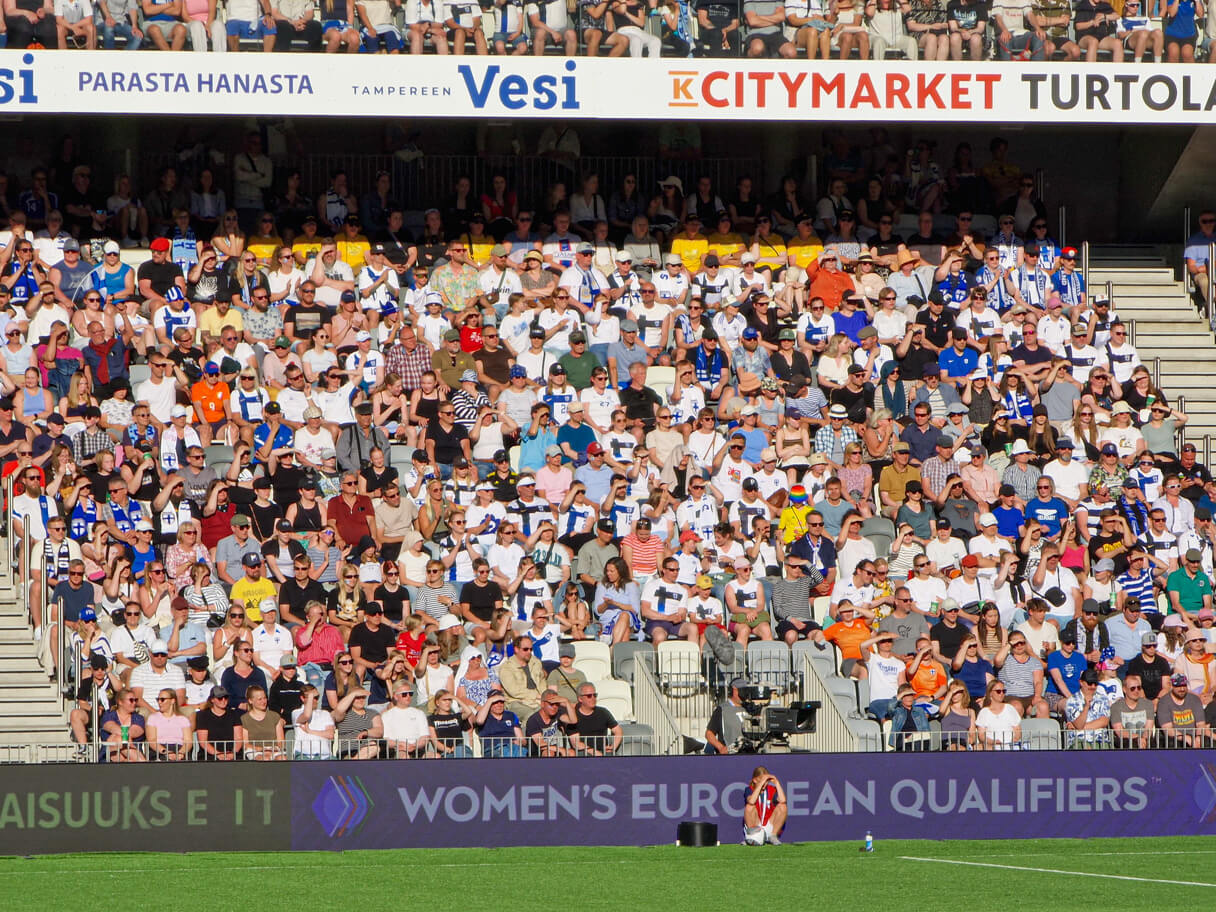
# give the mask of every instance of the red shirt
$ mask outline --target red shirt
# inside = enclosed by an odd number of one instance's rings
[[[355,545],[363,537],[371,534],[367,521],[373,514],[373,506],[370,498],[363,495],[356,496],[354,504],[349,507],[340,493],[327,503],[327,517],[335,523],[339,534],[347,545]]]
[[[483,346],[481,327],[471,327],[466,324],[460,328],[461,342],[461,347],[464,352],[473,353],[481,350]]]
[[[298,662],[302,665],[310,662],[320,664],[332,664],[335,655],[345,649],[340,631],[332,625],[322,621],[315,629],[310,643],[306,646],[302,645],[301,638],[306,628],[302,626],[295,628],[294,637],[298,650]]]

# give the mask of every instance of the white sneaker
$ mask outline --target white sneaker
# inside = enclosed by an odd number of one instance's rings
[[[41,640],[42,636],[42,627],[34,628],[33,635],[35,644],[39,644]]]
[[[768,835],[767,840],[768,844],[776,846],[780,846],[782,844],[779,838],[775,835]]]

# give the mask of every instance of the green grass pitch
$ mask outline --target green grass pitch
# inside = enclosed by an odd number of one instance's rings
[[[1216,837],[1000,841],[884,841],[877,833],[874,854],[858,852],[860,842],[787,844],[779,847],[728,845],[715,848],[520,848],[321,853],[213,853],[166,855],[120,853],[0,859],[0,894],[9,910],[132,909],[278,910],[391,908],[528,910],[659,909],[665,912],[768,909],[900,910],[917,907],[935,912],[1093,908],[1113,904],[1121,908],[1190,909],[1216,900]]]

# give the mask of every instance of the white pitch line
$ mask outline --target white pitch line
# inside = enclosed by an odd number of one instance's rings
[[[1128,856],[1164,856],[1187,855],[1211,855],[1216,854],[1216,849],[1211,850],[1166,850],[1143,852],[1145,851],[1073,852],[1065,851],[1050,853],[1037,852],[1033,853],[1011,852],[1000,853],[994,852],[985,852],[985,854],[994,857],[1012,857],[1021,858],[1046,857],[1059,858],[1063,855],[1069,857]]]
[[[1131,876],[1035,867],[964,861],[951,859],[933,858],[909,856],[900,856],[901,860],[1009,870],[1037,873],[1047,873],[1063,875],[1170,885],[1181,885],[1216,888],[1216,883],[1175,880]]]

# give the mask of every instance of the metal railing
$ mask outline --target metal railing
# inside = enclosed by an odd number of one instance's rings
[[[1082,279],[1084,287],[1088,294],[1089,288],[1090,250],[1090,242],[1087,240],[1081,244],[1081,267]]]
[[[849,725],[848,720],[833,694],[820,676],[819,670],[809,656],[804,655],[802,673],[802,699],[821,702],[817,717],[816,733],[814,737],[815,749],[819,752],[855,752],[862,749],[857,736]]]
[[[725,199],[732,193],[739,177],[751,176],[758,194],[767,195],[768,187],[764,158],[704,158],[687,161],[639,155],[583,155],[569,164],[521,151],[520,155],[426,154],[411,161],[391,154],[344,153],[309,153],[294,161],[275,160],[276,170],[299,166],[303,188],[315,197],[324,193],[334,171],[345,171],[350,192],[358,199],[375,185],[376,175],[382,170],[392,175],[393,195],[409,209],[417,210],[439,205],[452,194],[456,180],[461,176],[471,178],[474,207],[481,190],[490,186],[493,175],[503,173],[522,204],[543,207],[546,192],[552,183],[562,181],[570,198],[580,190],[582,175],[594,173],[599,176],[599,194],[606,204],[626,174],[635,174],[643,209],[658,192],[658,183],[671,174],[680,177],[688,194],[693,193],[696,177],[703,175],[710,177],[716,194]],[[141,160],[143,187],[156,187],[156,175],[162,167],[176,163],[172,155],[152,155]]]
[[[13,560],[15,556],[15,537],[12,533],[12,503],[15,472],[3,478],[3,503],[4,515],[2,532],[10,543],[8,553],[4,560],[0,561],[0,586],[6,591],[11,590],[14,584]]]
[[[1057,238],[1061,247],[1066,246],[1067,224],[1067,207],[1061,204],[1058,208]]]
[[[634,676],[634,712],[638,722],[651,727],[653,734],[653,747],[655,755],[678,755],[682,753],[682,732],[663,695],[652,671],[645,662],[636,662]]]

